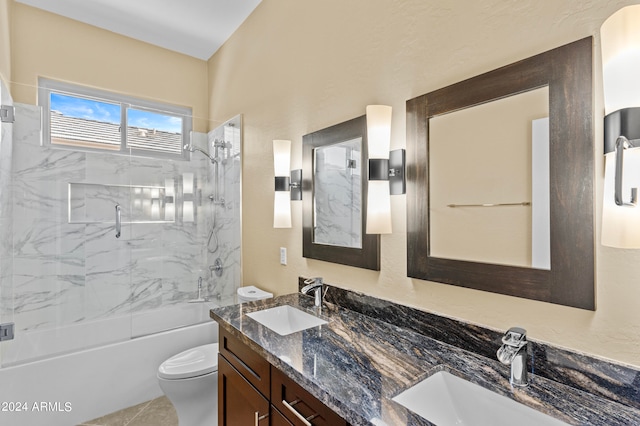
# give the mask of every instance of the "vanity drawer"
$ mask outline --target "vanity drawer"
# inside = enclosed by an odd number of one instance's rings
[[[285,418],[272,404],[271,407],[271,422],[270,426],[292,426],[294,425]]]
[[[260,392],[269,400],[270,384],[270,364],[263,358],[239,340],[221,328],[220,331],[220,336],[219,353],[234,367]]]
[[[305,390],[299,385],[287,377],[287,376],[273,366],[271,380],[271,402],[287,420],[296,426],[305,426],[309,424],[316,426],[347,426],[346,421]]]

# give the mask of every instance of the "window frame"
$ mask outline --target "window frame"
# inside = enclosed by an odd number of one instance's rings
[[[75,151],[107,153],[151,158],[185,160],[190,160],[190,152],[184,149],[184,145],[190,144],[193,121],[191,108],[168,104],[160,102],[147,100],[85,86],[39,77],[38,82],[38,104],[42,109],[42,127],[43,145],[50,148],[71,150]],[[51,142],[51,113],[50,96],[52,92],[63,95],[86,98],[120,105],[120,149],[113,149],[57,144]],[[180,145],[180,154],[143,149],[129,147],[127,138],[128,122],[127,111],[131,109],[178,117],[182,120],[182,141]]]

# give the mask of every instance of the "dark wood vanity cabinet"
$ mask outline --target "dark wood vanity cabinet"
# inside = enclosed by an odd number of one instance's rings
[[[347,426],[347,422],[340,417],[296,383],[239,340],[221,328],[220,333],[218,383],[218,394],[219,426],[255,425],[260,426],[305,426],[310,424],[314,426],[330,425],[335,426]]]
[[[269,401],[254,388],[223,356],[219,356],[218,370],[219,420],[219,425],[254,425],[265,426],[269,425],[269,414],[270,408]]]

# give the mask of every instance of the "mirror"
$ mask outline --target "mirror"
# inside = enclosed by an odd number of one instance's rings
[[[429,156],[430,202],[429,219],[431,256],[442,258],[546,269],[550,268],[549,218],[548,189],[549,175],[548,160],[549,134],[548,130],[549,90],[545,87],[429,118]],[[544,187],[545,191],[536,191],[536,187]]]
[[[313,191],[314,202],[313,207],[314,226],[313,231],[313,243],[354,248],[362,248],[362,180],[361,165],[362,137],[319,147],[313,149],[314,160],[313,173],[314,178]]]
[[[367,170],[363,166],[367,161],[366,115],[303,136],[303,169],[314,172],[302,174],[312,178],[303,180],[303,257],[375,270],[379,270],[380,264],[379,235],[365,234],[367,179]]]
[[[407,101],[407,176],[408,180],[407,209],[408,276],[416,278],[587,309],[595,310],[593,211],[592,38],[589,37]],[[531,155],[515,164],[518,153],[508,156],[506,150],[515,150],[513,146],[499,148],[486,144],[498,142],[518,120],[526,127],[523,152]],[[502,105],[518,104],[521,99],[539,96],[548,98],[546,108],[521,110],[520,119],[495,110]],[[504,243],[519,245],[517,256]],[[548,139],[548,143],[526,142],[530,138]],[[470,121],[470,116],[480,117],[481,123]],[[543,147],[538,153],[533,147]]]

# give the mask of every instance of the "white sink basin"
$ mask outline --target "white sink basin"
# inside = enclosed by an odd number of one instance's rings
[[[307,329],[313,327],[327,324],[327,321],[287,305],[275,307],[246,314],[251,318],[281,335],[286,335]]]
[[[440,371],[398,395],[393,400],[438,426],[462,425],[485,426],[547,426],[565,425],[567,424],[501,395],[496,393],[444,371]]]

